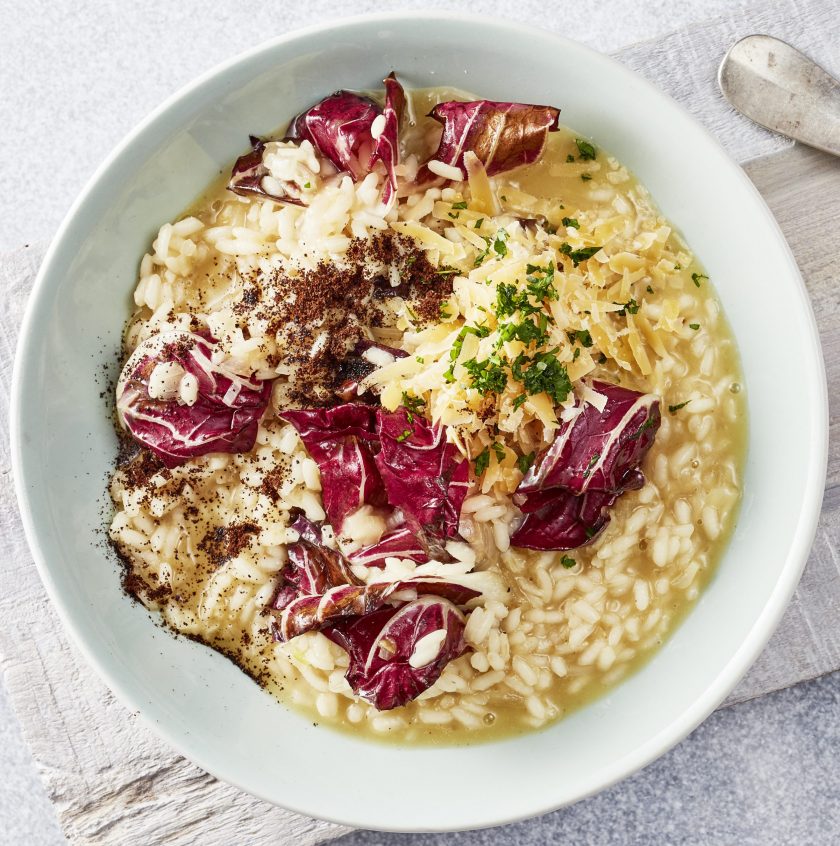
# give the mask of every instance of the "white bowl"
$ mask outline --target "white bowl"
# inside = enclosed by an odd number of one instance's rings
[[[825,378],[816,328],[802,281],[777,225],[753,186],[710,136],[671,100],[610,59],[562,38],[506,22],[437,13],[360,18],[304,30],[265,44],[219,67],[175,95],[138,127],[100,168],[63,223],[41,268],[23,327],[13,386],[12,434],[15,475],[25,528],[40,574],[66,626],[87,657],[123,701],[138,711],[179,751],[216,776],[286,808],[349,825],[397,830],[443,830],[493,825],[541,813],[589,795],[642,767],[686,735],[723,699],[766,644],[799,578],[815,529],[826,472],[827,412]],[[117,565],[102,544],[104,490],[116,446],[103,389],[102,367],[115,371],[115,356],[141,256],[161,223],[173,218],[247,146],[247,135],[265,133],[335,88],[373,88],[393,68],[408,87],[451,84],[493,99],[557,104],[563,120],[632,167],[707,267],[740,343],[751,423],[744,500],[738,525],[718,572],[690,615],[647,666],[604,697],[543,732],[471,747],[412,748],[385,745],[335,732],[281,706],[224,658],[197,644],[170,636],[120,593]]]

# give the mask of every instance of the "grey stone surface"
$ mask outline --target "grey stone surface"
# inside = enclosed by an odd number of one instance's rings
[[[840,841],[840,672],[716,712],[680,745],[638,774],[588,800],[531,821],[480,831],[440,835],[398,835],[364,831],[354,832],[335,842],[343,846],[542,846],[553,843],[568,846],[780,846],[836,846]],[[499,773],[515,785],[516,773]]]

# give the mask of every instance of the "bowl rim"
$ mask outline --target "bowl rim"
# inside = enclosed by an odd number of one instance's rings
[[[311,817],[317,812],[238,783],[219,773],[212,753],[192,748],[181,735],[158,717],[153,701],[141,701],[124,682],[110,673],[105,663],[77,630],[71,609],[64,604],[39,541],[39,534],[25,482],[25,461],[22,447],[24,374],[36,335],[33,326],[46,293],[48,278],[55,275],[54,263],[70,237],[76,216],[113,165],[167,113],[188,102],[192,96],[237,65],[299,39],[369,25],[398,23],[407,20],[458,22],[484,27],[500,27],[576,50],[591,60],[612,66],[613,71],[653,94],[666,109],[681,111],[718,157],[720,170],[746,188],[761,209],[787,260],[786,272],[796,284],[796,291],[810,330],[808,339],[818,367],[806,372],[819,405],[812,410],[806,485],[795,533],[791,539],[783,568],[764,606],[744,639],[696,701],[631,753],[607,766],[598,781],[581,789],[575,797],[509,814],[487,811],[487,818],[444,829],[424,826],[423,831],[466,830],[501,825],[541,815],[596,794],[651,763],[686,737],[721,703],[755,661],[777,627],[802,574],[816,532],[824,489],[828,452],[828,396],[823,355],[812,305],[796,261],[775,217],[745,172],[730,158],[716,138],[678,102],[613,57],[557,33],[495,15],[490,18],[469,12],[435,10],[374,13],[335,18],[272,37],[215,65],[175,91],[127,133],[87,181],[55,233],[36,276],[27,303],[15,352],[10,399],[11,461],[15,488],[25,535],[41,579],[54,608],[77,648],[123,705],[142,714],[155,733],[180,754],[215,777],[269,803]],[[318,814],[317,818],[344,826],[375,828],[370,820]],[[422,829],[388,826],[387,831],[418,831]]]

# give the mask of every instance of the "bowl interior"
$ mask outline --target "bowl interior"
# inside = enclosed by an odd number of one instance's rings
[[[404,16],[350,21],[271,42],[205,77],[163,106],[108,161],[68,218],[45,263],[30,308],[18,357],[13,417],[15,462],[24,520],[43,577],[68,627],[113,688],[186,755],[220,777],[285,807],[349,824],[390,829],[450,829],[492,824],[542,812],[593,792],[646,763],[689,731],[725,696],[766,641],[795,585],[813,534],[824,478],[826,427],[825,383],[814,324],[800,278],[775,222],[746,178],[693,120],[636,75],[572,42],[506,23],[469,18]],[[116,565],[102,540],[107,504],[103,491],[116,446],[108,407],[100,395],[116,368],[116,352],[140,258],[160,224],[175,217],[246,147],[248,134],[267,133],[302,108],[338,87],[371,89],[393,68],[408,87],[448,84],[494,99],[552,103],[562,107],[562,122],[591,137],[633,169],[709,270],[740,344],[752,420],[742,515],[723,563],[699,603],[652,662],[608,695],[542,733],[474,747],[408,748],[375,744],[323,728],[277,704],[222,656],[160,630],[144,610],[121,596]]]

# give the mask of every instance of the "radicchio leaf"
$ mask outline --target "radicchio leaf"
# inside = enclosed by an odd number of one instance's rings
[[[457,168],[467,177],[463,154],[472,150],[484,165],[488,175],[493,175],[535,162],[543,153],[549,132],[558,130],[559,109],[548,106],[482,100],[470,102],[449,101],[436,104],[429,116],[444,125],[438,149],[432,159]]]
[[[374,355],[371,351],[379,351],[394,359],[407,357],[408,353],[403,350],[385,345],[368,339],[362,339],[357,342],[352,353],[344,358],[340,364],[337,379],[339,386],[336,390],[336,394],[346,402],[365,397],[366,394],[370,396],[370,392],[359,393],[359,386],[363,379],[381,365],[373,362]]]
[[[514,498],[526,517],[510,538],[514,546],[545,550],[573,549],[591,541],[609,522],[609,509],[624,491],[641,488],[645,481],[639,467],[652,444],[660,424],[659,400],[653,395],[644,394],[604,382],[593,382],[593,389],[607,398],[602,412],[589,402],[581,406],[579,415],[561,426],[552,445],[539,456],[518,487]]]
[[[422,594],[442,597],[458,605],[463,605],[481,594],[475,590],[439,577],[431,576],[426,577],[414,577],[394,582],[373,583],[368,585],[346,584],[335,586],[317,594],[300,593],[281,608],[275,608],[276,627],[275,633],[278,640],[286,641],[312,630],[321,630],[328,624],[340,618],[367,615],[380,608],[390,600],[406,599],[413,600]],[[286,590],[282,588],[278,596],[288,596]]]
[[[459,460],[457,449],[447,441],[443,427],[431,423],[421,416],[401,407],[393,412],[379,411],[377,415],[377,431],[382,447],[375,460],[386,490],[388,503],[403,512],[408,526],[419,538],[448,539],[457,537],[460,511],[469,486],[469,465],[467,459]]]
[[[179,331],[160,333],[141,343],[126,362],[117,385],[116,398],[117,410],[121,421],[135,439],[155,453],[167,467],[174,467],[192,457],[214,452],[247,453],[253,448],[260,420],[268,404],[271,392],[271,382],[241,376],[213,362],[214,342],[198,334]]]
[[[264,178],[271,175],[263,162],[263,156],[265,149],[265,143],[254,136],[250,136],[252,151],[242,156],[235,162],[228,185],[229,190],[241,196],[254,197],[295,205],[306,205],[300,195],[299,187],[290,182],[281,183],[284,189],[282,194],[274,193],[265,188],[271,183]]]
[[[408,526],[403,525],[384,534],[377,543],[360,549],[348,555],[348,559],[351,564],[381,569],[385,567],[385,558],[394,557],[401,559],[408,559],[420,564],[428,562],[429,558],[423,546]]]
[[[323,631],[327,637],[347,651],[350,660],[346,678],[355,693],[382,711],[405,705],[433,685],[448,662],[461,655],[466,647],[464,636],[465,621],[462,613],[446,599],[426,596],[397,609],[385,608],[362,617],[343,620]]]
[[[340,554],[321,543],[320,532],[303,531],[299,540],[287,546],[288,561],[283,570],[284,585],[294,587],[297,594],[323,594],[333,587],[360,584]],[[285,607],[274,602],[274,608]]]
[[[581,495],[576,495],[562,488],[556,488],[528,495],[521,507],[525,518],[511,537],[511,542],[514,546],[542,550],[561,550],[574,549],[587,543],[596,537],[610,520],[608,510],[618,498],[618,494],[606,492],[594,491]]]
[[[372,123],[382,112],[378,105],[370,99],[351,92],[342,90],[330,95],[293,119],[287,134],[287,140],[309,140],[318,152],[332,163],[338,171],[347,171],[356,182],[369,172],[375,145],[371,132]]]
[[[384,81],[386,93],[383,113],[385,121],[384,127],[376,140],[370,161],[369,169],[378,161],[382,162],[387,172],[387,181],[383,190],[382,201],[386,208],[390,208],[396,198],[397,184],[396,166],[399,162],[399,130],[405,105],[405,92],[392,71]]]
[[[641,393],[614,385],[595,381],[592,389],[608,398],[602,412],[589,402],[583,405],[580,414],[560,428],[553,443],[534,463],[517,488],[517,493],[525,493],[557,487],[563,487],[575,493],[583,493],[590,490],[615,491],[640,486],[638,467],[652,444],[660,424],[659,401],[655,395]]]
[[[347,403],[330,409],[286,410],[280,415],[296,428],[308,451],[320,468],[324,507],[335,533],[341,532],[345,517],[364,504],[381,506],[386,504],[385,490],[374,457],[373,449],[377,442],[375,431],[375,409],[360,403]]]

